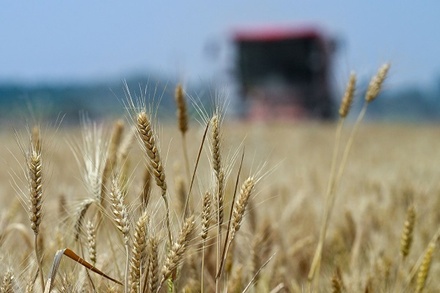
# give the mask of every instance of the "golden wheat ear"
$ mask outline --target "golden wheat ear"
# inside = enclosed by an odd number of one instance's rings
[[[173,245],[168,254],[164,265],[162,271],[162,278],[157,292],[159,292],[165,281],[171,278],[178,266],[181,262],[188,245],[189,241],[189,237],[195,227],[194,216],[189,216],[191,217],[187,218],[182,228],[177,240]]]
[[[175,94],[175,99],[177,107],[177,117],[179,130],[180,130],[182,134],[185,134],[188,130],[188,114],[184,93],[183,88],[181,84],[176,85]]]
[[[117,229],[122,233],[126,254],[126,258],[125,279],[124,288],[125,292],[128,292],[129,278],[129,258],[130,260],[129,251],[130,229],[130,223],[128,213],[128,209],[124,201],[124,195],[119,185],[119,180],[115,177],[112,181],[112,186],[110,194],[110,197],[114,219]]]
[[[159,269],[158,250],[159,240],[154,236],[150,238],[149,245],[149,255],[150,255],[146,280],[148,280],[148,287],[149,291],[146,292],[154,292],[158,291],[159,287]]]
[[[90,221],[87,221],[86,227],[87,231],[87,244],[89,257],[92,265],[95,266],[96,264],[96,254],[97,256],[96,249],[96,228],[94,224]]]
[[[9,269],[3,277],[2,283],[0,287],[0,292],[11,293],[15,292],[14,291],[14,276],[12,272]]]
[[[161,189],[162,193],[162,197],[164,201],[166,210],[166,222],[168,233],[168,237],[169,245],[172,246],[172,239],[170,217],[170,210],[168,201],[167,196],[167,186],[164,168],[162,162],[156,140],[149,117],[145,111],[141,111],[137,116],[137,128],[139,135],[141,141],[144,147],[144,149],[149,160],[149,164],[153,174],[157,186]]]
[[[339,114],[341,118],[345,118],[348,114],[350,110],[353,100],[355,94],[356,86],[356,82],[357,78],[355,73],[351,73],[350,76],[344,95],[342,99],[341,106],[340,104]]]
[[[201,263],[200,286],[200,291],[203,292],[204,290],[204,284],[205,258],[206,240],[208,236],[209,229],[211,218],[211,195],[209,192],[205,192],[203,199],[203,205],[201,217],[201,221],[202,225],[200,237],[202,238],[202,258]]]
[[[163,196],[165,195],[167,190],[167,185],[165,179],[165,174],[162,162],[156,142],[155,134],[154,134],[150,120],[146,112],[142,111],[137,116],[137,129],[149,160],[149,161],[157,186],[161,188]]]
[[[189,185],[190,179],[190,167],[189,160],[187,143],[186,138],[186,132],[188,131],[189,117],[185,97],[184,91],[182,86],[183,85],[179,83],[176,87],[175,92],[175,99],[177,107],[177,115],[178,127],[181,133],[182,139],[182,147],[185,164],[185,168],[187,177],[187,182]]]
[[[144,211],[137,221],[135,231],[133,244],[132,251],[132,255],[130,263],[130,292],[135,293],[140,291],[141,287],[141,272],[144,268],[142,266],[143,260],[146,256],[147,244],[147,225],[149,218],[146,211]]]
[[[377,73],[371,80],[367,91],[365,97],[366,102],[370,103],[371,102],[376,99],[379,94],[381,91],[384,82],[388,74],[390,68],[390,64],[386,63],[380,67]]]
[[[408,208],[405,221],[404,226],[401,237],[401,242],[400,253],[403,259],[405,259],[408,255],[410,251],[412,243],[413,237],[413,233],[416,215],[415,209],[413,205],[410,205]]]
[[[418,271],[417,278],[417,282],[416,291],[417,293],[422,292],[425,287],[429,272],[430,271],[433,254],[436,247],[436,243],[432,240],[429,244],[424,256],[423,259],[422,263]]]

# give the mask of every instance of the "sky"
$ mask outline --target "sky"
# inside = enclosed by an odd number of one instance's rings
[[[440,81],[440,1],[385,1],[311,0],[295,1],[291,0],[267,1],[257,0],[223,1],[193,0],[180,1],[116,0],[99,1],[81,0],[47,0],[37,1],[1,0],[0,5],[0,81],[12,81],[24,83],[98,80],[108,78],[125,78],[134,73],[158,73],[187,80],[215,80],[224,70],[230,60],[221,56],[229,47],[228,39],[234,29],[244,27],[317,25],[340,42],[333,74],[338,83],[344,83],[350,72],[355,70],[361,79],[369,77],[383,62],[391,62],[392,66],[389,83],[396,86],[412,84],[428,85]],[[206,48],[214,44],[218,48],[219,56],[215,58],[208,54]]]

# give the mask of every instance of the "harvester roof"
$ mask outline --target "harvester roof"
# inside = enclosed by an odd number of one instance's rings
[[[233,36],[234,41],[238,42],[245,41],[274,41],[286,39],[305,38],[316,38],[320,39],[323,38],[323,33],[318,28],[312,27],[262,27],[258,28],[240,29],[234,31]]]

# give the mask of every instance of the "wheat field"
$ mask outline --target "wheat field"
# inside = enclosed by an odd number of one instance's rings
[[[436,278],[440,270],[436,246],[439,238],[440,182],[438,178],[440,155],[437,140],[440,130],[436,125],[402,125],[344,122],[354,94],[355,79],[352,75],[342,102],[339,121],[334,123],[304,122],[238,122],[229,120],[219,108],[202,111],[197,119],[188,117],[186,109],[190,106],[180,85],[176,89],[177,123],[156,121],[154,113],[145,104],[129,99],[130,112],[119,120],[92,122],[85,119],[81,128],[51,127],[27,122],[0,134],[2,160],[0,192],[0,292],[423,292],[438,292],[440,285]],[[386,75],[382,68],[373,79],[365,99],[365,106],[374,100]]]

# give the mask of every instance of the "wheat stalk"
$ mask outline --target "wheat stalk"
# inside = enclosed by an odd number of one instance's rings
[[[114,124],[110,142],[108,146],[107,158],[106,159],[102,176],[101,185],[101,194],[103,195],[105,191],[105,188],[107,181],[111,176],[113,171],[114,171],[117,159],[118,148],[120,144],[124,128],[124,124],[122,120],[117,120]],[[101,204],[103,204],[103,196],[101,196]]]
[[[221,156],[220,145],[221,141],[220,126],[219,116],[216,114],[211,118],[210,125],[211,123],[211,135],[212,139],[211,144],[212,166],[216,180],[216,193],[214,194],[215,198],[216,207],[217,233],[217,256],[216,260],[217,264],[217,271],[220,271],[221,261],[222,227],[223,222],[224,198],[224,187],[225,175],[222,169],[221,164]],[[220,289],[219,278],[216,278],[216,291],[218,292]]]
[[[363,107],[360,112],[354,125],[342,155],[337,173],[336,171],[336,161],[338,156],[340,135],[341,134],[342,126],[345,116],[341,116],[337,128],[336,133],[335,146],[333,156],[329,182],[326,194],[326,204],[319,237],[319,241],[313,258],[311,267],[308,276],[308,291],[311,292],[313,279],[315,282],[315,288],[317,285],[317,279],[314,278],[319,272],[322,254],[323,249],[328,226],[333,209],[336,196],[336,192],[343,175],[354,138],[359,126],[365,115],[368,104],[376,98],[386,77],[386,76],[391,65],[385,63],[379,70],[376,76],[373,77],[365,97],[365,102]],[[350,81],[347,87],[345,97],[351,96],[349,93],[353,91],[352,82]]]

